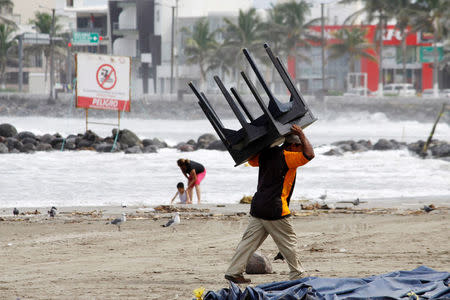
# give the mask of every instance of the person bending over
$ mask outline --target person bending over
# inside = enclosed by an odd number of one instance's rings
[[[197,162],[187,159],[178,159],[177,164],[184,176],[188,179],[188,183],[187,192],[192,202],[193,196],[193,188],[195,187],[196,192],[197,196],[198,203],[199,205],[201,201],[201,197],[200,184],[204,178],[206,174],[206,170],[204,166]]]

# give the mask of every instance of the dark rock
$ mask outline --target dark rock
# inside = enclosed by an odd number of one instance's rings
[[[36,147],[31,143],[26,143],[28,144],[24,144],[22,149],[21,152],[30,153],[34,152],[36,149]]]
[[[88,130],[88,132],[87,130],[83,136],[83,139],[90,141],[93,143],[100,140],[100,138],[96,135],[98,134],[96,134],[90,130]]]
[[[153,145],[149,145],[145,147],[144,148],[142,152],[145,153],[157,153],[158,151],[158,150],[157,146]]]
[[[35,145],[36,145],[36,140],[30,137],[25,137],[27,138],[23,138],[21,141],[24,145],[29,143]]]
[[[77,148],[84,148],[91,147],[93,143],[93,141],[90,141],[85,139],[81,139],[77,145]]]
[[[8,152],[11,153],[15,153],[13,154],[19,153],[21,152],[17,149],[15,148],[13,149],[12,149]]]
[[[255,252],[250,258],[246,266],[246,273],[249,274],[269,274],[273,273],[273,269],[271,263],[267,257],[262,254]]]
[[[36,139],[36,135],[35,137],[34,133],[28,131],[25,131],[18,133],[16,137],[17,138],[22,141],[23,139],[27,138],[31,138],[35,140]]]
[[[368,150],[368,148],[367,148],[362,144],[357,143],[353,143],[352,145],[351,143],[352,151],[357,152],[363,152]]]
[[[0,143],[0,154],[8,153],[9,151],[8,147],[3,143]]]
[[[102,142],[104,143],[101,143],[97,145],[95,145],[95,150],[98,152],[111,152],[112,148],[113,148],[113,144],[112,143],[108,143]]]
[[[441,143],[438,143],[429,148],[430,149],[433,156],[441,158],[442,157],[446,157],[450,156],[450,144],[443,142],[439,142]]]
[[[381,139],[373,146],[373,150],[383,150],[381,151],[387,150],[391,150],[395,149],[396,145],[395,146],[392,142],[385,139]]]
[[[20,142],[15,138],[11,137],[7,137],[9,138],[6,138],[5,142],[4,142],[7,147],[8,147],[9,151],[10,151],[15,148],[16,144]]]
[[[153,145],[153,140],[151,139],[143,139],[142,142],[143,146],[146,147],[152,145]]]
[[[324,153],[323,154],[323,155],[330,156],[340,156],[344,155],[336,148],[332,148],[334,149],[331,149],[328,151]]]
[[[417,141],[417,142],[409,144],[408,145],[407,147],[409,151],[413,152],[417,154],[420,154],[422,150],[425,143],[424,141]]]
[[[56,138],[52,140],[51,144],[54,149],[56,149],[60,150],[61,147],[64,140],[63,138]]]
[[[124,144],[130,147],[137,146],[141,145],[142,143],[140,139],[138,138],[136,134],[135,134],[131,131],[127,129],[126,129],[119,131],[119,136],[118,140],[119,140],[121,144]],[[113,133],[114,135],[114,130]]]
[[[181,151],[182,152],[191,152],[195,150],[193,146],[186,143],[181,143],[177,145],[177,150]]]
[[[168,146],[168,144],[164,141],[157,139],[159,138],[155,138],[151,141],[153,141],[153,144],[152,145],[156,146],[158,148],[167,148]]]
[[[142,153],[142,151],[140,147],[138,146],[134,146],[127,148],[125,151],[126,154],[135,154]]]
[[[207,149],[214,150],[218,150],[225,151],[227,150],[225,146],[221,140],[218,140],[214,141],[209,144]]]
[[[39,143],[36,147],[36,151],[49,151],[53,150],[52,146],[50,145],[52,144],[44,143]]]
[[[16,134],[17,136],[17,131],[15,127],[10,124],[6,123],[2,124],[0,124],[0,136],[7,137],[14,137]]]
[[[373,146],[370,140],[360,140],[356,143],[361,145],[363,146],[369,150],[371,150]]]
[[[191,139],[187,141],[187,144],[194,146],[196,145],[196,144],[195,140]]]
[[[345,152],[349,152],[354,150],[353,149],[351,145],[349,144],[341,144],[339,147],[341,151]]]
[[[71,138],[66,139],[64,145],[64,149],[69,150],[75,150],[77,148],[76,141],[75,143],[76,139],[76,138],[73,137]]]
[[[338,141],[331,144],[331,145],[336,146],[340,146],[346,144],[351,144],[355,142],[352,140],[347,140],[345,141]]]
[[[44,143],[51,144],[51,143],[55,138],[54,136],[49,134],[46,134],[40,137],[40,141]]]
[[[207,149],[210,143],[217,140],[217,138],[215,135],[211,134],[204,134],[200,136],[197,141],[197,149]]]

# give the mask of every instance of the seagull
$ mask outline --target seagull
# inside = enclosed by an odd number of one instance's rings
[[[49,216],[53,218],[54,216],[55,218],[57,208],[53,206],[52,207],[48,212]]]
[[[15,216],[19,215],[19,210],[16,208],[14,208],[13,211],[13,215]]]
[[[325,190],[325,194],[321,195],[319,198],[319,199],[324,200],[327,198],[327,190]]]
[[[120,227],[122,223],[126,222],[126,214],[124,213],[122,213],[122,217],[114,219],[114,220],[109,223],[115,225],[118,227],[118,231],[121,231]]]
[[[180,224],[180,217],[178,212],[177,211],[174,218],[169,220],[165,225],[160,225],[163,227],[167,227],[174,226]]]
[[[430,212],[435,209],[434,206],[435,205],[431,205],[427,206],[429,205],[424,205],[424,207],[422,208],[425,212],[429,213],[427,212]]]
[[[360,203],[360,199],[358,198],[352,202],[354,206],[358,206]]]

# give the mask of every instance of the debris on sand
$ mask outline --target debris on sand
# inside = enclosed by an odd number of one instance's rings
[[[176,206],[165,205],[161,205],[156,207],[155,206],[154,210],[161,213],[165,213],[182,212],[209,212],[210,210],[211,209],[203,208],[184,207]]]
[[[251,196],[246,196],[244,195],[241,199],[239,203],[242,204],[251,204],[252,200],[253,197]]]

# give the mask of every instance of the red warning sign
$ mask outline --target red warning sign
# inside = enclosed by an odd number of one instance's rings
[[[98,69],[96,75],[97,82],[100,87],[105,90],[108,90],[113,89],[117,82],[117,75],[115,70],[112,65],[106,64],[102,64]]]

